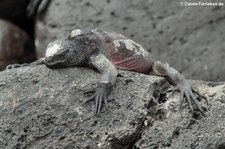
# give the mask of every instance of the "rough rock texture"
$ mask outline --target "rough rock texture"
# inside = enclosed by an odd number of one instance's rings
[[[114,30],[127,36],[141,44],[152,53],[153,57],[162,61],[167,62],[179,70],[188,78],[195,79],[220,81],[225,80],[224,71],[225,73],[225,43],[224,45],[225,35],[224,25],[225,21],[225,6],[195,6],[197,7],[180,6],[180,0],[138,0],[127,0],[123,1],[119,0],[102,0],[100,3],[99,0],[54,0],[50,5],[44,18],[36,22],[36,44],[38,57],[42,57],[47,44],[51,41],[57,38],[66,37],[72,29],[80,28],[83,29],[101,27]],[[215,2],[215,0],[211,0],[210,2]],[[191,0],[184,0],[187,2]],[[206,0],[202,0],[204,3]]]
[[[210,86],[203,85],[199,88],[208,96],[209,100],[209,111],[207,114],[207,118],[199,118],[198,116],[194,119],[186,114],[180,113],[178,111],[174,111],[174,97],[169,98],[165,104],[166,109],[171,109],[167,114],[167,118],[164,118],[159,121],[155,121],[152,127],[147,128],[142,135],[142,138],[136,143],[136,147],[142,149],[156,149],[160,148],[173,149],[225,149],[225,128],[224,124],[225,120],[225,83],[222,85],[214,86],[208,87]],[[167,106],[171,104],[171,107]]]
[[[92,95],[91,91],[96,87],[97,82],[100,77],[99,73],[91,69],[82,67],[52,70],[49,69],[44,66],[37,67],[26,67],[4,71],[0,72],[0,148],[15,149],[63,149],[96,149],[100,148],[105,149],[153,149],[162,148],[169,149],[188,148],[201,149],[205,148],[210,149],[221,149],[225,147],[225,129],[224,125],[225,113],[225,84],[201,82],[194,81],[195,85],[209,100],[209,112],[206,113],[208,117],[203,117],[197,113],[191,117],[188,107],[178,111],[179,95],[171,92],[171,86],[162,78],[149,76],[131,72],[121,71],[114,89],[108,100],[109,110],[103,107],[100,114],[93,118],[94,102],[83,103]],[[201,100],[200,104],[206,108],[205,102]]]

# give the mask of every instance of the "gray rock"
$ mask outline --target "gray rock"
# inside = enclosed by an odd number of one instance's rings
[[[187,106],[181,111],[178,110],[179,98],[179,94],[172,94],[171,87],[163,78],[149,76],[131,72],[121,71],[116,84],[108,100],[108,111],[104,105],[99,116],[93,117],[94,109],[94,102],[83,103],[93,94],[92,92],[97,84],[100,74],[92,69],[82,67],[50,70],[43,66],[36,67],[24,67],[0,72],[0,148],[17,149],[27,148],[28,149],[37,149],[64,148],[73,149],[84,148],[99,149],[97,148],[112,149],[137,148],[141,149],[154,147],[163,148],[188,148],[192,147],[201,148],[215,148],[224,147],[225,137],[224,121],[225,105],[225,88],[224,84],[205,82],[192,82],[201,92],[209,98],[210,108],[207,117],[203,117],[197,113],[192,117]],[[206,107],[204,101],[201,101],[201,106]]]
[[[206,118],[200,118],[194,119],[186,114],[185,113],[174,110],[174,107],[179,106],[179,105],[174,104],[176,99],[177,98],[171,97],[166,101],[164,105],[165,109],[170,109],[170,112],[167,112],[165,117],[158,120],[153,123],[151,127],[149,127],[144,131],[140,140],[136,143],[136,147],[142,149],[153,149],[157,148],[174,149],[188,149],[192,148],[197,149],[220,149],[225,148],[225,128],[224,124],[225,120],[224,121],[225,115],[225,82],[223,85],[213,86],[201,85],[200,88],[209,98],[209,111]]]
[[[46,46],[49,42],[58,38],[66,37],[72,29],[80,28],[83,29],[89,29],[98,27],[103,28],[110,29],[123,34],[139,43],[151,52],[154,58],[169,63],[183,73],[187,78],[216,81],[220,81],[225,80],[224,71],[225,73],[225,61],[224,42],[225,36],[224,27],[225,7],[221,6],[181,6],[178,0],[173,1],[167,0],[145,0],[133,1],[107,0],[99,2],[98,0],[63,0],[54,0],[50,5],[46,14],[44,17],[36,22],[36,45],[38,57],[43,57]],[[205,2],[206,0],[201,1]]]

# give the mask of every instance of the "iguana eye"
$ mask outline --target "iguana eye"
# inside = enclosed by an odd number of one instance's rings
[[[66,52],[70,52],[73,51],[69,48],[67,48],[63,51]]]

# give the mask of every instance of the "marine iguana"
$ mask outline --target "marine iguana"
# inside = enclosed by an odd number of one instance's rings
[[[77,29],[71,32],[68,38],[59,39],[48,44],[46,52],[45,57],[38,60],[30,64],[16,65],[12,65],[8,66],[9,70],[11,68],[23,66],[28,65],[35,65],[44,64],[50,69],[70,67],[79,66],[87,66],[96,68],[103,74],[100,80],[95,92],[94,97],[96,103],[95,114],[99,114],[103,101],[107,107],[107,97],[116,81],[118,72],[116,68],[146,74],[159,76],[163,77],[173,85],[180,91],[181,105],[185,98],[187,99],[190,109],[192,113],[194,112],[193,103],[194,103],[199,111],[205,116],[205,114],[203,110],[200,106],[194,94],[197,94],[198,98],[202,98],[207,101],[206,97],[199,94],[178,71],[166,63],[161,63],[163,62],[153,60],[149,52],[145,49],[139,44],[128,38],[120,34],[116,33],[112,31],[107,31],[99,29],[94,29],[90,31],[84,31]]]

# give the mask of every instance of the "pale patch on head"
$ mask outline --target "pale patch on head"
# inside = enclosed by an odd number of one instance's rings
[[[69,36],[71,38],[82,34],[82,31],[79,29],[75,29],[74,31],[73,29]]]
[[[50,43],[47,47],[46,53],[45,56],[46,57],[54,56],[61,48],[62,50],[62,46],[58,43]]]

